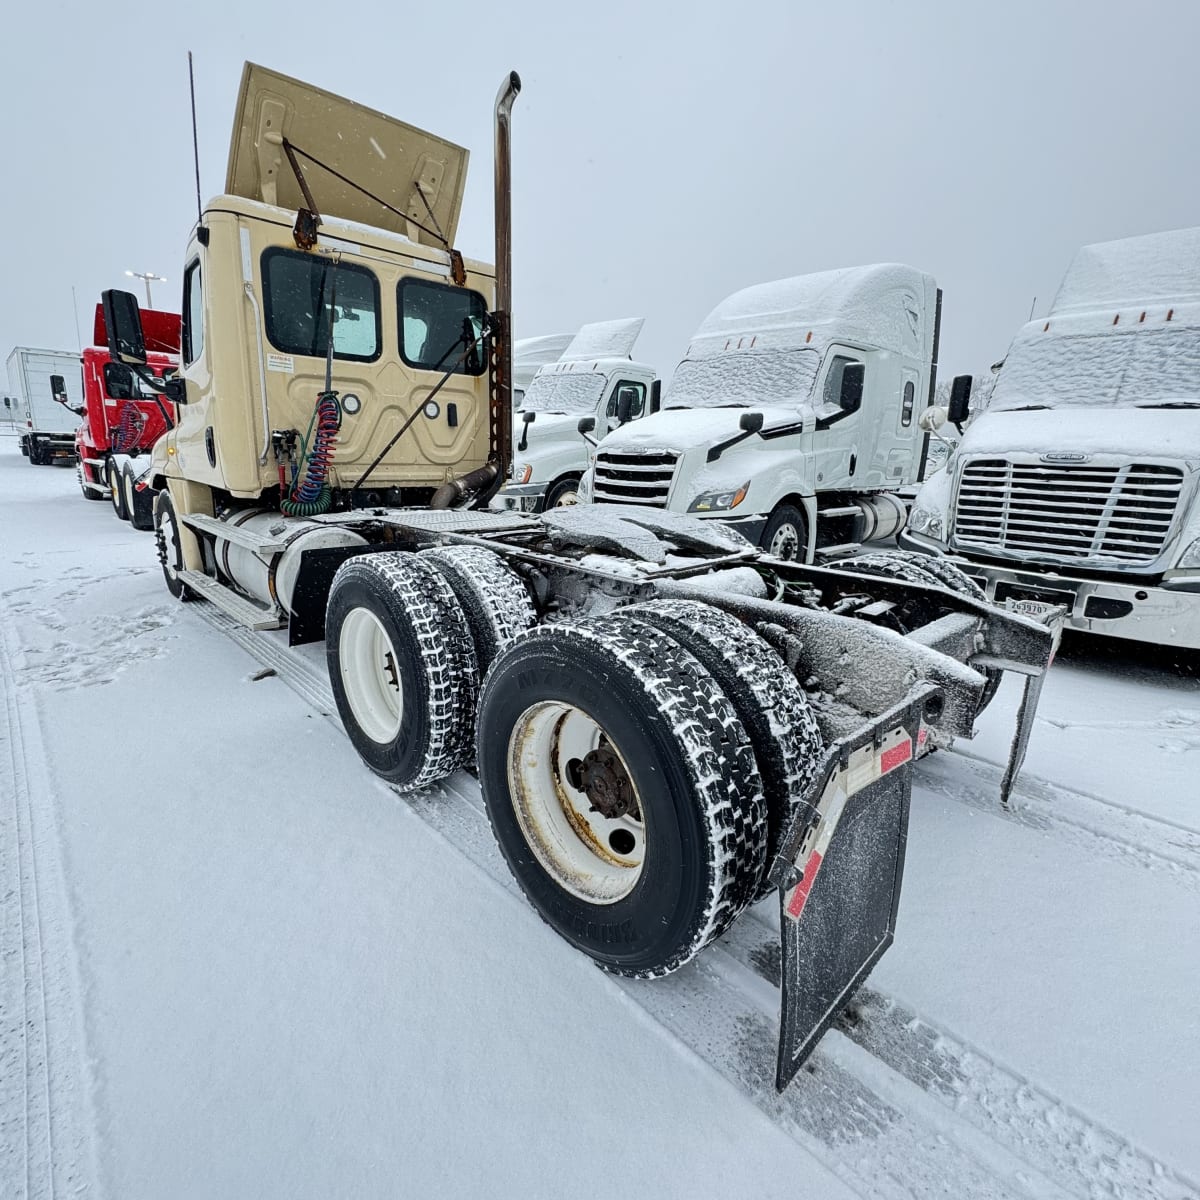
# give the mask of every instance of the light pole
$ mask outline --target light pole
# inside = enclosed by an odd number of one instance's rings
[[[138,278],[142,279],[145,285],[147,307],[153,309],[150,281],[167,282],[166,278],[162,277],[150,272],[142,273],[125,270],[126,276]]]

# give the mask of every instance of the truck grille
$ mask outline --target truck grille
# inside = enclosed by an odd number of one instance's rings
[[[1011,462],[1001,458],[971,461],[964,468],[959,486],[954,528],[955,544],[1012,556],[1035,555],[1067,563],[1096,562],[1130,567],[1151,565],[1161,553],[1173,521],[1182,488],[1184,474],[1175,467],[1143,463],[1115,466],[1072,465]]]
[[[665,508],[678,456],[669,452],[634,453],[605,451],[598,454],[595,465],[593,496],[595,502],[637,504]]]

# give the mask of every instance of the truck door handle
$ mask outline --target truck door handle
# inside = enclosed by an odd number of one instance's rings
[[[857,453],[851,453],[849,461],[849,473],[852,477],[855,473],[857,460]]]

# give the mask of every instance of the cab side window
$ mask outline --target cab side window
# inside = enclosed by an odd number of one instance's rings
[[[830,368],[826,378],[823,395],[823,402],[827,409],[840,409],[846,413],[856,412],[861,405],[865,372],[865,363],[846,355],[836,355],[832,360]]]
[[[201,267],[198,259],[187,268],[184,280],[182,336],[182,354],[184,366],[190,365],[198,360],[204,348],[204,316]]]
[[[110,398],[117,400],[131,400],[135,399],[133,376],[131,370],[123,364],[110,361],[104,365],[103,372],[105,394]]]

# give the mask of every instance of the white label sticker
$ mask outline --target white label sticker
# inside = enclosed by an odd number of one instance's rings
[[[267,371],[294,374],[294,359],[291,355],[269,352],[266,358]]]

